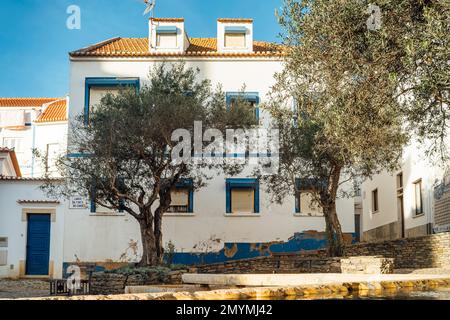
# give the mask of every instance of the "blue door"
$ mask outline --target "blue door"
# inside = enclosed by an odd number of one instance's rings
[[[49,261],[50,239],[50,225],[51,223],[50,214],[29,214],[28,217],[27,244],[26,271],[26,275],[49,275]]]

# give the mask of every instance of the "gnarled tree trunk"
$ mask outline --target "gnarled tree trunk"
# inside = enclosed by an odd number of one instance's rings
[[[142,256],[141,260],[137,265],[141,267],[148,266],[153,266],[158,264],[157,250],[155,244],[155,236],[153,228],[153,220],[151,214],[147,213],[144,218],[139,221],[141,235],[142,247]]]
[[[321,197],[320,197],[326,224],[326,229],[328,245],[328,254],[332,257],[339,257],[343,255],[344,251],[344,240],[341,226],[337,214],[336,207],[337,189],[338,191],[341,170],[341,166],[336,165],[332,169],[328,183],[328,188],[322,192]]]

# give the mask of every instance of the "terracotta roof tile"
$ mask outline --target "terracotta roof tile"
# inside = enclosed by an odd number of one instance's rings
[[[22,204],[60,204],[60,201],[56,200],[18,200],[17,203]]]
[[[48,105],[42,114],[37,118],[35,122],[38,123],[54,122],[61,121],[67,121],[67,106],[66,99],[62,99],[64,100],[59,100]]]
[[[16,178],[21,178],[22,176],[20,168],[15,151],[14,149],[10,149],[5,147],[0,147],[0,152],[7,153],[11,154],[10,155],[11,160],[16,174]],[[3,175],[0,175],[0,179],[2,176]]]
[[[226,23],[253,23],[253,19],[243,18],[220,18],[216,20],[219,22]]]
[[[0,107],[39,107],[47,103],[58,100],[60,98],[0,98]]]
[[[49,181],[62,182],[63,180],[63,178],[51,178],[35,177],[37,178],[29,177],[20,177],[8,176],[0,175],[0,181],[35,181],[44,182]]]
[[[150,20],[157,22],[184,22],[184,18],[150,18]]]
[[[269,56],[267,57],[279,56],[283,54],[283,47],[277,44],[259,41],[254,41],[254,52],[250,53],[226,52],[228,53],[217,52],[217,38],[190,38],[190,45],[185,53],[149,53],[149,46],[147,38],[114,38],[89,47],[69,53],[73,57],[128,57],[177,56],[190,56],[194,57],[199,56],[222,57],[254,57]]]

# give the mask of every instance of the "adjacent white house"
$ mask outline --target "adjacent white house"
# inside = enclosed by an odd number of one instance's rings
[[[68,111],[67,113],[68,98],[0,98],[0,147],[14,149],[16,155],[20,166],[21,172],[24,177],[37,177],[42,176],[45,171],[54,170],[54,166],[53,162],[57,155],[65,152],[67,148],[67,127]],[[43,155],[48,153],[47,163],[41,159],[37,159],[32,150],[37,150]]]
[[[375,241],[425,235],[440,232],[450,231],[450,172],[440,161],[426,155],[427,145],[414,141],[404,149],[400,168],[394,172],[384,172],[362,183],[361,188],[363,238],[364,241]]]

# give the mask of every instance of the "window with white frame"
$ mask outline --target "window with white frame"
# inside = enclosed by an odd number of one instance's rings
[[[59,144],[55,143],[51,143],[53,144],[47,144],[46,149],[46,163],[45,170],[47,173],[56,171],[56,162],[59,155]]]
[[[378,193],[378,189],[374,189],[372,192],[372,212],[375,213],[379,211]]]
[[[423,213],[423,205],[422,186],[422,181],[421,179],[414,182],[414,201],[415,206],[414,207],[414,211],[415,215],[419,215]]]
[[[169,49],[178,47],[177,38],[177,27],[175,26],[158,26],[156,29],[156,47],[159,48],[169,48]]]
[[[3,146],[9,149],[15,149],[13,150],[17,153],[23,153],[23,138],[15,137],[7,137],[3,138]]]
[[[233,49],[234,48],[238,49],[241,48],[246,48],[246,27],[240,26],[227,26],[229,27],[225,27],[224,42],[224,47],[227,48]]]

